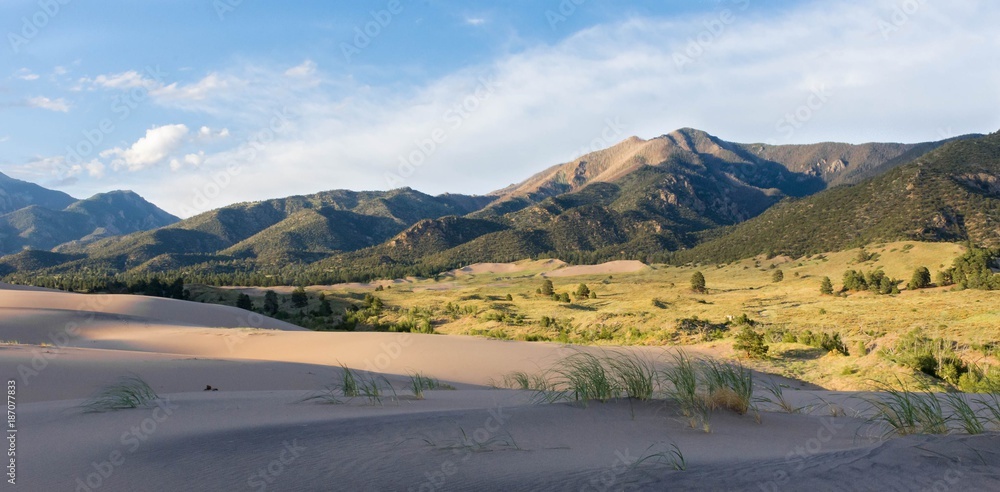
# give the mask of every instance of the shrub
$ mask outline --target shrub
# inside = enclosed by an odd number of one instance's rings
[[[891,349],[883,349],[881,353],[888,359],[900,365],[955,384],[959,383],[962,375],[968,372],[968,367],[953,351],[953,343],[940,339],[932,340],[922,335],[919,330],[914,330],[900,338]]]
[[[772,282],[776,282],[774,283],[781,282],[784,278],[783,271],[780,269],[776,269],[772,275]]]
[[[703,341],[717,340],[722,338],[729,329],[728,325],[721,323],[713,323],[707,320],[701,320],[696,317],[688,318],[678,319],[676,325],[676,330],[679,335],[697,335]]]
[[[756,332],[750,325],[744,325],[743,329],[736,335],[736,340],[733,346],[734,350],[741,351],[749,358],[765,358],[769,348],[764,339],[764,335]]]
[[[819,347],[829,352],[837,352],[844,356],[849,355],[848,349],[842,340],[839,333],[830,334],[825,332],[820,335],[818,342]]]
[[[554,287],[552,281],[549,279],[544,280],[540,289],[540,294],[547,296],[553,295],[554,291]]]

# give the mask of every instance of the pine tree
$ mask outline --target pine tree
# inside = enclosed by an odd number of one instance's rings
[[[265,292],[263,308],[264,313],[269,315],[273,315],[277,313],[279,309],[278,297],[275,291],[271,290],[268,290]]]
[[[590,295],[590,290],[588,286],[584,283],[580,283],[578,287],[575,292],[575,295],[579,298],[586,298]]]
[[[691,288],[694,292],[703,293],[706,291],[706,283],[704,275],[700,271],[696,271],[691,278]]]
[[[241,293],[238,296],[236,304],[236,307],[241,309],[248,310],[253,310],[253,304],[249,296],[246,294]]]
[[[780,269],[776,269],[772,275],[772,282],[776,282],[774,283],[781,282],[784,278],[783,271]]]
[[[303,287],[299,286],[293,291],[291,295],[291,300],[294,306],[300,308],[305,307],[308,303],[308,295]]]
[[[829,295],[833,295],[833,287],[831,279],[828,277],[823,277],[821,283],[820,290],[821,294]]]

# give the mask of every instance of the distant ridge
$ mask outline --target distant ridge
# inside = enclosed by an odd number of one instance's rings
[[[943,151],[956,145],[980,141],[982,136],[970,135],[947,141],[906,144],[895,143],[780,145],[728,142],[700,130],[683,128],[649,140],[631,137],[613,146],[546,169],[525,180],[483,196],[452,194],[430,196],[408,188],[363,192],[343,190],[226,206],[158,229],[67,243],[52,248],[61,255],[22,256],[0,261],[10,272],[69,273],[83,268],[107,272],[183,272],[215,278],[238,274],[241,282],[262,282],[276,272],[322,282],[432,274],[473,263],[514,261],[526,258],[557,257],[571,263],[594,263],[625,258],[649,262],[693,258],[726,258],[756,252],[829,250],[829,245],[850,245],[871,237],[991,240],[983,227],[955,226],[947,207],[941,208],[943,225],[915,234],[909,224],[899,231],[859,213],[850,225],[794,207],[816,200],[831,208],[827,197],[851,195],[851,201],[877,207],[879,196],[868,199],[857,190],[930,159],[954,161],[957,157]],[[769,225],[781,221],[807,232],[790,234]],[[850,237],[824,232],[824,226],[854,231]],[[983,224],[993,224],[993,211],[975,215]],[[991,184],[990,178],[969,178],[970,182]],[[940,197],[945,201],[961,198],[953,193]],[[753,247],[734,247],[749,241]]]

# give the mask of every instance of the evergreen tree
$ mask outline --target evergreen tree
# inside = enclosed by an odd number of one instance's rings
[[[238,295],[236,307],[241,309],[248,310],[253,310],[253,304],[250,298],[247,294],[242,293]]]
[[[263,310],[265,314],[269,315],[273,315],[277,313],[279,309],[278,297],[275,291],[271,290],[266,290],[264,298]]]
[[[320,305],[317,313],[321,316],[329,316],[333,314],[332,306],[329,300],[324,298],[320,301]]]
[[[291,300],[294,306],[300,308],[305,307],[308,303],[308,295],[303,287],[299,286],[294,290],[291,295]]]
[[[908,290],[913,290],[926,288],[931,285],[931,275],[928,268],[924,267],[918,267],[914,272],[911,280],[907,286]]]
[[[828,277],[823,277],[821,283],[820,290],[821,294],[829,295],[833,295],[833,287],[831,279]]]
[[[780,269],[776,269],[772,275],[772,282],[776,282],[774,283],[781,282],[784,278],[783,271]]]
[[[696,271],[691,278],[691,288],[694,292],[703,293],[706,291],[706,283],[704,275],[700,271]]]
[[[586,298],[590,295],[590,290],[588,286],[584,283],[580,283],[578,287],[575,292],[576,296],[579,298]]]

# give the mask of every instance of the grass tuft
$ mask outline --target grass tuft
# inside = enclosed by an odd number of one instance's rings
[[[136,408],[147,405],[159,397],[149,384],[136,375],[122,377],[116,382],[100,389],[96,395],[81,405],[87,412],[100,412],[123,409]]]
[[[359,396],[359,387],[357,379],[354,372],[350,368],[343,364],[341,364],[342,370],[343,370],[340,387],[344,396],[351,398]]]
[[[988,393],[990,394],[981,395],[973,401],[981,406],[987,413],[987,416],[983,419],[992,424],[993,430],[1000,431],[1000,394],[996,393]]]
[[[701,362],[708,392],[707,396],[709,404],[712,409],[725,408],[742,415],[746,414],[752,407],[753,397],[753,379],[752,372],[739,363],[722,362],[711,359],[706,359]]]
[[[919,392],[909,391],[903,382],[897,379],[900,389],[884,385],[880,389],[882,395],[866,399],[874,410],[874,415],[870,418],[871,422],[884,427],[883,438],[890,437],[894,435],[901,436],[913,434],[944,434],[948,432],[948,420],[944,415],[943,409],[939,397],[926,388]]]
[[[633,469],[647,462],[654,464],[662,464],[667,466],[676,471],[682,471],[686,470],[686,461],[683,454],[675,442],[670,444],[670,448],[664,451],[656,452],[652,452],[658,443],[656,443],[647,448],[643,455],[630,466]]]
[[[454,390],[455,388],[448,384],[442,383],[438,380],[430,377],[425,376],[420,373],[414,373],[410,375],[410,387],[415,398],[419,400],[423,400],[423,390],[434,390],[441,389]]]
[[[702,395],[698,391],[698,372],[694,362],[683,350],[678,350],[673,356],[673,364],[662,372],[664,379],[672,385],[667,391],[667,396],[679,405],[682,415],[688,418],[689,425],[693,428],[701,428],[706,432],[710,432],[710,417],[711,409]]]
[[[384,397],[391,393],[391,400],[397,400],[397,394],[388,379],[380,375],[360,375],[342,364],[343,371],[339,385],[328,386],[322,390],[306,396],[298,401],[298,403],[309,402],[317,402],[329,404],[340,404],[345,402],[338,397],[338,393],[349,400],[359,397],[365,397],[371,405],[382,405]]]
[[[789,402],[785,397],[783,393],[783,387],[779,382],[772,380],[766,380],[761,384],[765,390],[773,396],[769,397],[758,397],[756,401],[772,404],[785,413],[794,414],[800,413],[811,408],[808,406],[796,407]],[[831,416],[837,416],[837,411],[836,407],[828,404],[831,412]]]
[[[945,399],[952,411],[952,420],[956,421],[966,433],[973,435],[982,434],[985,430],[985,426],[982,419],[979,417],[968,401],[966,395],[959,393],[946,393]]]
[[[644,401],[650,400],[653,396],[656,384],[656,371],[652,362],[636,354],[624,353],[619,353],[606,359],[608,365],[615,377],[617,384],[629,399]]]
[[[619,389],[613,374],[601,359],[589,353],[580,352],[567,357],[562,360],[554,371],[557,376],[557,381],[556,385],[564,387],[567,395],[572,395],[573,399],[580,402],[585,406],[592,400],[606,402],[616,397],[619,393]]]

